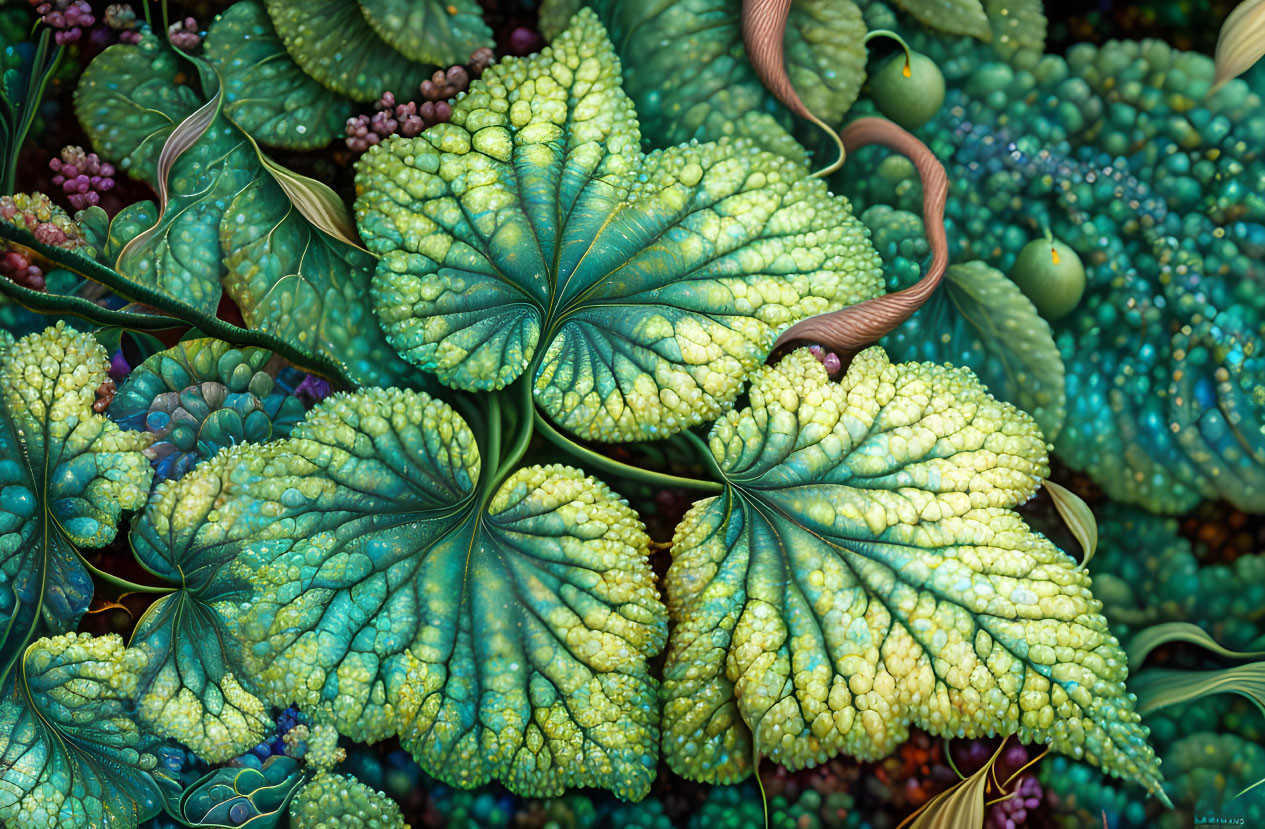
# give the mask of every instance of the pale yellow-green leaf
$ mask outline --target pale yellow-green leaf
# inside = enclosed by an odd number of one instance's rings
[[[1238,693],[1253,702],[1265,715],[1265,661],[1230,668],[1199,671],[1167,669],[1148,669],[1139,673],[1128,686],[1137,698],[1137,712],[1143,715],[1165,707],[1218,693]]]
[[[1227,17],[1221,29],[1215,51],[1215,76],[1212,91],[1216,90],[1230,80],[1245,72],[1265,55],[1265,0],[1244,0]]]
[[[1222,656],[1237,659],[1256,659],[1265,657],[1265,651],[1254,651],[1240,652],[1231,650],[1221,645],[1204,629],[1194,624],[1186,622],[1169,622],[1151,626],[1134,636],[1127,650],[1128,661],[1133,665],[1138,666],[1157,647],[1170,642],[1181,641],[1199,645]]]
[[[927,803],[920,812],[910,829],[982,829],[985,817],[985,795],[991,771],[1005,745],[1004,739],[991,758],[977,771]]]
[[[1084,551],[1084,557],[1077,569],[1083,569],[1095,555],[1098,540],[1098,528],[1092,512],[1084,500],[1077,494],[1050,480],[1046,480],[1042,484],[1052,498],[1057,511]]]

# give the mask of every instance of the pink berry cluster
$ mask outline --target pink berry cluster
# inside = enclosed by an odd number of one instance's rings
[[[74,250],[80,250],[90,256],[95,255],[81,230],[62,209],[53,204],[47,196],[39,193],[0,196],[0,220],[30,231],[40,243]],[[0,275],[31,289],[43,290],[45,286],[44,270],[36,260],[38,255],[28,250],[7,243],[0,243]]]
[[[67,146],[61,151],[60,157],[49,160],[49,166],[54,173],[53,184],[61,187],[69,202],[75,209],[80,210],[99,203],[101,194],[115,187],[114,175],[116,171],[113,165],[101,161],[95,153],[86,153],[81,146]]]
[[[31,4],[40,16],[43,23],[56,31],[54,35],[55,41],[58,45],[76,42],[82,37],[85,29],[92,26],[96,19],[87,0],[31,0]]]
[[[421,103],[413,101],[398,103],[394,94],[388,90],[375,105],[375,114],[350,117],[346,124],[346,144],[353,152],[363,152],[390,136],[397,134],[406,137],[413,137],[430,127],[450,120],[452,109],[447,100],[466,90],[471,80],[480,77],[483,71],[494,62],[495,56],[491,49],[484,47],[474,51],[467,66],[456,65],[446,70],[438,70],[420,85]]]
[[[842,368],[842,362],[838,355],[833,352],[827,352],[819,345],[813,345],[809,346],[810,353],[824,366],[828,374],[832,377],[840,372]]]
[[[172,46],[187,52],[195,49],[201,44],[203,37],[199,30],[197,22],[194,17],[188,17],[183,21],[179,21],[171,25],[168,30],[168,39]]]
[[[121,43],[136,44],[141,40],[140,22],[134,9],[128,4],[121,3],[111,5],[106,8],[104,17],[108,27],[119,32],[119,39]]]

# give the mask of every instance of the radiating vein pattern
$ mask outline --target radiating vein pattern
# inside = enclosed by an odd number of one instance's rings
[[[968,370],[921,364],[892,365],[877,347],[858,356],[837,385],[805,350],[758,374],[750,390],[750,408],[727,415],[712,429],[710,447],[727,480],[726,494],[696,504],[677,529],[667,587],[674,630],[665,671],[664,749],[671,766],[692,777],[728,781],[748,774],[754,751],[792,769],[817,764],[841,752],[869,760],[889,755],[907,736],[911,723],[944,737],[1016,733],[1158,790],[1158,766],[1124,685],[1125,659],[1075,561],[1028,527],[1011,509],[1031,496],[1047,472],[1045,441],[1031,418],[992,398]]]

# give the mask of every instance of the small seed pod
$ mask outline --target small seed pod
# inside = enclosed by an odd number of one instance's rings
[[[883,64],[870,78],[870,90],[878,109],[888,118],[908,130],[913,130],[929,121],[942,106],[945,95],[945,80],[936,63],[930,57],[911,50],[906,58],[905,52],[899,52]]]
[[[1034,304],[1040,314],[1048,321],[1054,321],[1068,314],[1079,304],[1086,286],[1086,272],[1080,258],[1072,248],[1059,241],[1042,238],[1030,241],[1020,252],[1009,274],[1012,280]]]

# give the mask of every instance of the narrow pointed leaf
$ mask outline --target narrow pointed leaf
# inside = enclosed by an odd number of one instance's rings
[[[1243,0],[1227,17],[1222,26],[1215,51],[1215,73],[1213,91],[1248,70],[1265,55],[1265,0]]]
[[[1219,693],[1236,693],[1250,700],[1265,714],[1265,663],[1258,662],[1224,669],[1197,671],[1149,668],[1140,672],[1130,683],[1130,688],[1138,699],[1138,712],[1145,714],[1172,705]]]
[[[1128,657],[1131,664],[1139,666],[1156,647],[1176,641],[1181,641],[1199,645],[1212,652],[1225,657],[1236,659],[1256,659],[1265,658],[1265,651],[1236,651],[1226,648],[1219,643],[1206,631],[1197,625],[1186,622],[1169,622],[1150,626],[1133,636],[1128,649]]]
[[[1098,529],[1096,520],[1088,505],[1080,496],[1059,484],[1047,479],[1042,484],[1051,497],[1058,513],[1083,549],[1083,557],[1077,569],[1082,569],[1087,566],[1097,550],[1098,538]]]
[[[985,817],[985,797],[990,774],[1005,745],[1004,740],[984,766],[964,780],[959,782],[927,803],[912,824],[911,829],[983,829]]]

